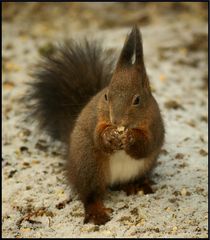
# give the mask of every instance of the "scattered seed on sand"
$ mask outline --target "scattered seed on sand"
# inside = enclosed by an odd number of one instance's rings
[[[199,152],[201,156],[207,156],[208,154],[204,149],[200,149]]]
[[[50,42],[47,43],[39,48],[38,51],[41,55],[45,56],[49,56],[54,54],[56,49],[55,50],[55,46]]]
[[[139,215],[138,208],[134,207],[136,208],[133,208],[130,212],[131,214],[136,216]]]
[[[28,147],[24,146],[21,146],[20,149],[21,152],[28,152]]]
[[[171,203],[175,203],[177,200],[177,198],[170,198],[169,201]]]
[[[192,194],[188,191],[186,190],[188,189],[184,188],[181,190],[181,194],[184,198],[184,196],[190,196]]]
[[[208,121],[208,117],[204,115],[200,117],[200,120],[207,123]]]
[[[165,156],[168,155],[168,151],[166,149],[162,149],[160,153],[161,154]]]
[[[57,210],[58,209],[62,209],[73,200],[71,199],[67,199],[69,200],[64,200],[64,201],[57,204],[56,205]]]
[[[190,120],[185,122],[190,126],[194,128],[196,127],[196,124],[194,120]]]
[[[18,170],[11,170],[9,173],[8,178],[12,178],[17,171]]]
[[[177,153],[175,157],[175,159],[183,159],[185,155],[181,153]]]
[[[179,168],[184,168],[188,166],[190,164],[188,164],[184,162],[178,165]]]
[[[48,150],[48,146],[43,144],[44,143],[38,142],[37,142],[35,146],[35,148],[41,151],[45,151],[44,152]]]
[[[167,109],[174,109],[175,110],[180,109],[184,109],[182,105],[176,101],[174,100],[170,100],[166,102],[164,103],[166,104],[164,104]]]

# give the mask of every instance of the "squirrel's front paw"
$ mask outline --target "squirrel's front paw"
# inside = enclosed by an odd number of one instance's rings
[[[134,158],[139,159],[147,156],[151,151],[150,138],[149,132],[144,131],[146,130],[138,129],[129,129],[125,131],[122,138],[123,148],[127,154],[133,157]]]
[[[127,149],[134,144],[135,140],[135,134],[134,130],[130,129],[125,129],[127,130],[123,133],[122,137],[122,141],[123,147],[125,149]]]
[[[117,150],[119,150],[123,148],[123,146],[120,135],[116,128],[111,126],[110,126],[106,128],[102,134],[103,144],[107,152],[111,152]]]

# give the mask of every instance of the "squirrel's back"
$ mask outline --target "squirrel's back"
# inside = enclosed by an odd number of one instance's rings
[[[96,41],[89,41],[85,40],[81,43],[77,43],[71,40],[56,48],[55,54],[49,56],[45,56],[43,60],[36,70],[33,75],[35,80],[31,85],[27,99],[27,100],[34,101],[31,118],[37,118],[39,123],[39,127],[50,135],[54,139],[60,140],[66,142],[73,127],[76,119],[78,115],[84,106],[95,94],[108,85],[112,74],[112,65],[113,61],[109,59],[107,55]]]

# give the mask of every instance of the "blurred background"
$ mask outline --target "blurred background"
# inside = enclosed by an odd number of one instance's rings
[[[174,51],[179,50],[183,57],[190,57],[194,54],[193,59],[187,61],[183,58],[178,60],[180,64],[198,66],[198,56],[194,57],[201,50],[205,55],[207,61],[207,33],[199,32],[199,29],[207,28],[208,14],[208,2],[170,2],[166,3],[144,2],[119,2],[115,3],[111,2],[103,3],[98,2],[94,3],[78,3],[74,2],[70,3],[43,3],[31,2],[29,3],[3,3],[3,69],[5,71],[18,68],[17,64],[12,60],[13,66],[9,60],[15,54],[16,48],[21,49],[25,46],[24,55],[31,51],[31,48],[37,48],[39,54],[49,54],[53,52],[52,42],[59,41],[63,38],[73,38],[79,36],[94,37],[99,37],[106,40],[105,46],[113,50],[118,50],[123,43],[125,36],[134,24],[138,24],[144,34],[146,49],[153,47],[152,56],[157,53],[161,60],[168,58]],[[204,80],[204,87],[207,87],[207,73],[205,73]],[[150,47],[147,47],[147,35],[150,42]],[[149,57],[150,53],[146,53],[146,62]],[[116,44],[112,43],[114,38]],[[119,33],[122,28],[122,34]]]
[[[33,21],[33,25],[31,31],[35,33],[40,23],[47,30],[44,34],[48,35],[50,30],[55,29],[59,30],[62,26],[62,30],[88,29],[90,28],[99,29],[116,28],[126,26],[130,26],[134,23],[140,24],[142,26],[153,24],[160,24],[160,21],[197,21],[199,20],[208,22],[208,3],[196,2],[192,3],[186,2],[170,2],[166,3],[144,2],[120,2],[114,3],[110,2],[104,3],[97,2],[93,3],[38,3],[3,3],[3,21],[9,21],[7,22],[18,21],[22,22],[23,32]]]

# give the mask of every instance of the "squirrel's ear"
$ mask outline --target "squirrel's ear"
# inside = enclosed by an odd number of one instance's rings
[[[121,68],[132,65],[133,64],[143,73],[147,72],[145,70],[143,54],[143,50],[141,34],[137,26],[135,25],[132,29],[131,33],[128,35],[125,42],[122,50],[117,64],[117,68]],[[134,62],[133,60],[134,58]]]
[[[143,47],[141,34],[138,28],[136,27],[138,26],[134,26],[132,31],[136,32],[135,33],[135,63],[134,63],[141,71],[145,71],[144,60],[143,51]]]
[[[132,64],[132,58],[134,54],[135,44],[135,32],[133,28],[131,32],[128,36],[127,34],[127,36],[122,50],[119,58],[117,63],[117,67],[115,68],[119,69],[128,66]]]

